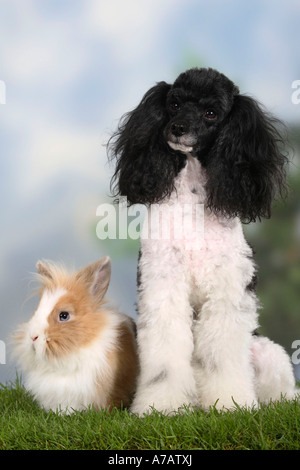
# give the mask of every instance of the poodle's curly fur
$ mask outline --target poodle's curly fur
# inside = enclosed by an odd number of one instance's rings
[[[250,406],[261,400],[278,399],[283,394],[291,398],[295,392],[293,371],[288,357],[284,350],[267,339],[262,340],[253,334],[258,325],[257,316],[258,302],[254,291],[256,271],[251,249],[244,238],[241,224],[270,217],[272,200],[286,193],[285,172],[287,160],[279,121],[272,116],[253,98],[240,94],[237,85],[214,69],[194,68],[179,75],[173,85],[161,81],[147,92],[138,106],[123,117],[108,146],[110,158],[116,160],[116,169],[111,183],[115,196],[126,196],[129,204],[144,204],[148,206],[148,216],[142,232],[139,263],[138,340],[141,368],[136,395],[132,409],[140,415],[154,407],[165,412],[175,410],[186,404],[208,407],[216,402],[218,407],[232,407],[233,401]],[[154,208],[160,210],[161,217],[171,230],[174,226],[169,211],[175,208],[182,210],[184,217],[197,215],[196,206],[203,205],[204,232],[200,245],[197,236],[184,233],[181,238],[161,239],[160,230],[153,218]]]
[[[137,108],[123,117],[118,130],[111,142],[110,150],[117,159],[116,171],[113,177],[118,194],[125,195],[130,203],[150,204],[162,201],[171,194],[174,189],[175,178],[186,163],[186,157],[168,145],[168,134],[175,142],[190,140],[193,144],[192,155],[199,160],[207,175],[206,194],[206,205],[215,212],[232,217],[238,216],[243,222],[251,222],[262,217],[270,217],[271,202],[277,193],[281,194],[285,192],[285,164],[288,158],[284,152],[284,141],[279,131],[283,126],[280,121],[267,113],[254,99],[239,94],[239,90],[227,77],[212,69],[192,69],[180,75],[172,86],[164,82],[159,83],[148,91]],[[184,136],[172,134],[171,128],[181,123],[187,124],[187,128]],[[204,118],[205,109],[216,111],[217,115],[215,119]]]

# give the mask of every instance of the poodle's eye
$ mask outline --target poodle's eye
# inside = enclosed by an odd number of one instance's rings
[[[58,321],[61,322],[65,322],[69,320],[70,319],[70,315],[69,312],[63,311],[59,313],[58,317]]]
[[[208,110],[206,110],[204,114],[204,117],[211,120],[215,119],[217,116],[214,110],[210,109]]]
[[[176,101],[174,101],[170,103],[170,106],[171,110],[176,111],[178,111],[180,108],[180,104]]]

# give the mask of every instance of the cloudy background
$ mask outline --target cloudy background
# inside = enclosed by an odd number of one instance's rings
[[[290,124],[299,123],[300,105],[291,103],[292,82],[300,78],[300,4],[298,0],[209,0],[37,0],[0,0],[0,78],[6,85],[6,104],[0,104],[0,181],[1,203],[0,286],[1,303],[0,318],[0,340],[6,344],[19,321],[27,320],[36,304],[36,299],[26,300],[30,292],[30,275],[38,259],[46,258],[65,262],[69,266],[80,267],[107,254],[112,258],[112,279],[109,295],[122,310],[134,317],[136,297],[136,260],[138,245],[125,242],[103,243],[96,237],[96,209],[102,202],[111,202],[109,183],[113,168],[107,164],[105,143],[115,128],[121,115],[136,106],[144,93],[157,81],[172,82],[181,71],[191,66],[209,66],[219,69],[239,85],[240,90],[258,98],[273,112]],[[9,357],[8,345],[6,351],[6,364],[0,364],[0,383],[15,379],[15,368]]]

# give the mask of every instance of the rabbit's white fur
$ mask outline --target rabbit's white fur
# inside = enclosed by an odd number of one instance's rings
[[[43,408],[68,412],[80,410],[92,405],[98,408],[104,408],[110,405],[128,404],[134,385],[137,364],[133,323],[129,317],[114,310],[103,307],[100,300],[97,311],[93,313],[95,293],[102,289],[101,295],[106,292],[110,274],[109,258],[105,258],[98,266],[95,262],[94,274],[88,276],[92,282],[86,292],[86,297],[80,293],[80,283],[90,284],[82,275],[78,284],[78,276],[76,282],[60,269],[59,276],[55,268],[47,265],[49,276],[45,278],[45,264],[42,265],[45,284],[40,297],[39,305],[29,322],[21,326],[15,337],[15,352],[22,370],[25,374],[25,386],[33,395]],[[90,325],[80,324],[76,333],[78,317],[86,315],[86,322],[95,321],[89,334],[90,341],[80,329],[88,329]],[[57,319],[60,311],[68,308],[72,312],[70,320],[60,323]],[[125,375],[124,390],[117,389],[122,381],[118,383],[117,377],[120,373]],[[61,334],[58,345],[53,351],[49,350],[50,342],[55,342],[57,334]],[[92,285],[98,274],[98,284],[93,293]],[[52,328],[50,316],[54,317],[56,322]],[[69,345],[70,336],[76,339]],[[122,345],[121,337],[126,340]],[[128,374],[126,378],[126,366]]]

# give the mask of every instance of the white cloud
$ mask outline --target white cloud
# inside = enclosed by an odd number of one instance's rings
[[[129,63],[141,57],[145,57],[151,50],[156,52],[159,56],[159,44],[164,36],[167,26],[172,24],[173,15],[176,15],[178,8],[188,3],[181,0],[130,0],[126,1],[120,0],[110,0],[100,2],[96,0],[91,0],[87,5],[85,15],[85,20],[88,24],[88,29],[91,36],[104,38],[111,53],[117,61]]]
[[[59,19],[54,20],[43,16],[36,8],[33,1],[20,2],[11,0],[2,10],[0,20],[2,35],[5,39],[1,45],[0,54],[2,65],[2,73],[6,74],[7,80],[11,79],[16,82],[23,82],[25,86],[38,84],[44,82],[56,85],[64,85],[78,77],[90,59],[88,55],[86,44],[82,40],[74,23]]]
[[[63,24],[52,25],[51,29],[46,27],[41,27],[40,32],[32,36],[18,36],[19,39],[11,41],[5,60],[6,65],[13,77],[24,83],[33,85],[43,81],[47,83],[51,82],[54,85],[64,85],[80,75],[80,73],[87,64],[87,58],[82,47],[75,47],[67,33]],[[37,36],[40,34],[42,41],[39,42]]]
[[[45,126],[41,126],[31,144],[31,149],[28,162],[28,168],[30,168],[30,179],[37,182],[42,186],[44,178],[51,179],[58,172],[65,173],[68,169],[81,175],[93,179],[95,176],[95,170],[98,170],[97,165],[101,151],[100,137],[92,131],[90,132],[86,131],[76,132],[74,129],[53,127],[49,124]]]

